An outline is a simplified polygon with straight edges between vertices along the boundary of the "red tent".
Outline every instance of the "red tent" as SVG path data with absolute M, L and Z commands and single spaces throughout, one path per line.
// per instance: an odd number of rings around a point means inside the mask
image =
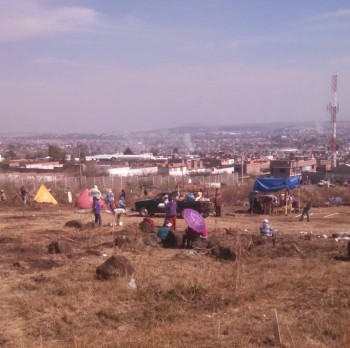
M 89 188 L 88 190 L 87 188 L 83 190 L 77 199 L 75 203 L 75 205 L 77 208 L 84 209 L 92 209 L 92 207 L 93 197 L 89 195 Z M 104 200 L 101 199 L 100 202 L 101 208 L 105 208 L 106 205 Z

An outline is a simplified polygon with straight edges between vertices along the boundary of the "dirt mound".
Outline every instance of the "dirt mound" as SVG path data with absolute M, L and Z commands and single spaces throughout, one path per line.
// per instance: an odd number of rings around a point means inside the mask
M 73 249 L 72 244 L 66 241 L 53 241 L 55 242 L 51 242 L 48 247 L 48 252 L 51 254 L 64 254 L 68 256 L 71 256 L 73 253 Z
M 155 231 L 150 222 L 144 220 L 139 223 L 139 227 L 141 231 L 141 232 L 146 233 L 154 233 Z
M 83 227 L 83 225 L 81 221 L 75 220 L 70 220 L 65 223 L 65 227 L 74 228 L 82 229 Z
M 159 245 L 161 241 L 159 237 L 158 237 L 154 234 L 147 234 L 149 235 L 145 236 L 143 240 L 145 245 L 148 245 L 154 247 L 160 246 Z
M 229 247 L 217 246 L 212 249 L 212 254 L 216 256 L 216 258 L 224 260 L 228 260 L 232 261 L 236 260 L 236 253 Z
M 116 256 L 114 255 L 107 260 L 102 264 L 96 268 L 96 272 L 98 280 L 99 279 L 109 279 L 112 277 L 116 277 L 128 275 L 132 275 L 134 273 L 134 269 L 133 267 L 127 258 L 122 256 Z
M 144 245 L 143 237 L 140 231 L 139 232 L 138 228 L 134 229 L 133 226 L 128 229 L 121 230 L 121 231 L 116 231 L 114 240 L 113 245 L 123 250 L 131 250 L 135 251 L 136 250 L 138 251 L 143 250 L 145 243 Z

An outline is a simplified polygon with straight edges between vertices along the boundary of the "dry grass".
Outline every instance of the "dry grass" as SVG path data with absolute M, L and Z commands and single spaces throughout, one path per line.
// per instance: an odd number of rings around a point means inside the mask
M 124 218 L 124 228 L 129 231 L 133 243 L 121 249 L 111 246 L 118 228 L 106 227 L 99 229 L 73 229 L 64 227 L 65 222 L 76 218 L 87 224 L 93 216 L 76 214 L 70 208 L 62 206 L 54 208 L 45 205 L 36 210 L 19 206 L 2 207 L 0 214 L 0 272 L 2 281 L 0 287 L 0 347 L 171 347 L 272 347 L 276 345 L 271 322 L 271 309 L 277 308 L 283 347 L 345 347 L 350 345 L 349 313 L 350 297 L 349 262 L 334 261 L 333 256 L 346 254 L 346 243 L 318 236 L 349 232 L 350 207 L 314 208 L 311 223 L 299 222 L 296 215 L 270 217 L 271 222 L 279 231 L 275 248 L 269 241 L 264 244 L 255 243 L 262 216 L 249 215 L 223 216 L 220 220 L 212 217 L 207 218 L 210 234 L 215 235 L 225 244 L 233 247 L 238 256 L 236 262 L 221 262 L 204 253 L 192 254 L 185 250 L 145 246 L 137 227 L 140 217 L 128 216 Z M 96 280 L 95 269 L 107 258 L 86 252 L 89 248 L 111 255 L 116 254 L 126 256 L 135 268 L 136 292 L 128 287 L 128 277 L 105 281 Z M 54 240 L 70 241 L 75 251 L 71 257 L 59 254 L 48 254 L 47 247 Z M 185 221 L 179 220 L 179 230 L 185 230 Z M 110 215 L 103 214 L 104 224 L 110 221 Z M 164 219 L 160 217 L 154 220 L 159 226 Z M 307 239 L 300 232 L 308 233 L 311 239 Z

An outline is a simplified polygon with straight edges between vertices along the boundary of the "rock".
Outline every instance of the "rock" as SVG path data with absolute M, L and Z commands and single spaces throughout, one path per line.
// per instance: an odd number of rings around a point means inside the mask
M 232 261 L 236 259 L 236 255 L 234 251 L 229 247 L 228 247 L 217 246 L 212 249 L 212 253 L 219 259 L 228 260 L 232 260 Z
M 71 255 L 73 254 L 73 249 L 72 244 L 66 241 L 54 241 L 56 242 L 51 242 L 48 247 L 48 251 L 49 253 Z
M 99 266 L 96 269 L 97 278 L 100 279 L 109 279 L 112 277 L 116 277 L 128 275 L 132 275 L 134 273 L 134 269 L 128 259 L 123 256 L 118 256 L 114 255 L 108 259 L 103 263 Z
M 81 222 L 77 220 L 71 220 L 65 223 L 65 227 L 75 228 L 82 229 L 83 227 L 83 226 L 82 222 Z

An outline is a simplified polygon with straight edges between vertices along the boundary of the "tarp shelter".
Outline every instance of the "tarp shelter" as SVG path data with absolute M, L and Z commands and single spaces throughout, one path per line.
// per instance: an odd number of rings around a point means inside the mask
M 56 205 L 58 202 L 56 200 L 44 185 L 42 184 L 36 194 L 34 198 L 34 201 L 41 203 L 51 203 Z
M 83 190 L 77 199 L 75 203 L 75 205 L 77 208 L 84 209 L 92 209 L 93 199 L 93 197 L 89 195 L 90 190 L 86 188 L 86 189 Z M 105 201 L 101 199 L 100 202 L 101 208 L 104 208 L 105 206 Z
M 267 178 L 257 178 L 254 183 L 253 190 L 253 191 L 266 192 L 273 192 L 283 190 L 290 190 L 301 187 L 300 186 L 300 181 L 298 177 L 280 178 L 274 178 L 271 177 Z

